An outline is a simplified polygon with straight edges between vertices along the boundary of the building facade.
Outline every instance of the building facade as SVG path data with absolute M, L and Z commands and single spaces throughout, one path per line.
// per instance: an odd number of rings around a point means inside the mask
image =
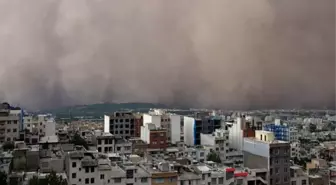
M 260 169 L 264 168 L 269 170 L 269 174 L 268 179 L 269 185 L 281 184 L 282 185 L 290 185 L 290 145 L 288 142 L 275 140 L 274 132 L 262 131 L 256 131 L 256 136 L 253 138 L 244 138 L 243 152 L 244 156 L 244 166 L 253 169 Z
M 135 133 L 135 127 L 134 125 L 136 117 L 135 116 L 132 112 L 114 112 L 113 115 L 109 116 L 105 116 L 105 120 L 104 127 L 109 127 L 108 129 L 104 128 L 105 132 L 107 130 L 116 137 L 120 137 L 127 138 L 134 137 Z

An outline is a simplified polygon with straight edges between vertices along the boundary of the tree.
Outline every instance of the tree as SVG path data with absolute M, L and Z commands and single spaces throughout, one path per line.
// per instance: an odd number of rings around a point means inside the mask
M 3 150 L 8 151 L 9 150 L 13 150 L 14 148 L 14 143 L 12 142 L 6 142 L 5 144 L 4 142 L 3 149 Z
M 7 183 L 7 174 L 5 172 L 1 171 L 0 172 L 0 184 L 2 185 L 6 185 Z
M 71 143 L 75 144 L 73 145 L 78 145 L 82 146 L 86 149 L 88 149 L 88 145 L 86 141 L 77 133 L 76 132 L 72 139 Z
M 211 151 L 207 156 L 207 161 L 212 161 L 217 163 L 221 163 L 221 160 L 219 156 L 216 152 Z
M 314 124 L 310 123 L 309 126 L 309 131 L 312 132 L 316 132 L 317 126 Z
M 59 176 L 54 172 L 52 172 L 48 175 L 47 175 L 45 179 L 39 179 L 39 178 L 35 176 L 31 179 L 29 180 L 28 185 L 67 185 L 67 181 L 60 176 Z

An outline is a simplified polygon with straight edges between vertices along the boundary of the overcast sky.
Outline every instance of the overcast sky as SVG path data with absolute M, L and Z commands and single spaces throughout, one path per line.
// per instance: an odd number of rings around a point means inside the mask
M 259 0 L 255 1 L 239 0 L 143 0 L 139 1 L 121 0 L 0 0 L 0 99 L 29 108 L 40 108 L 56 106 L 102 102 L 142 102 L 165 103 L 175 105 L 188 105 L 194 107 L 212 107 L 248 109 L 253 108 L 313 108 L 333 107 L 335 103 L 335 0 Z

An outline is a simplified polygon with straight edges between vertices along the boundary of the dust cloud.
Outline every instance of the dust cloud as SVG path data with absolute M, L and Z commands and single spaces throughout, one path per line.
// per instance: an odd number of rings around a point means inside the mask
M 237 0 L 160 0 L 143 0 L 139 1 L 121 0 L 0 0 L 0 99 L 34 109 L 56 106 L 102 102 L 150 102 L 181 106 L 244 109 L 271 108 L 335 108 L 335 0 L 259 0 L 255 1 Z

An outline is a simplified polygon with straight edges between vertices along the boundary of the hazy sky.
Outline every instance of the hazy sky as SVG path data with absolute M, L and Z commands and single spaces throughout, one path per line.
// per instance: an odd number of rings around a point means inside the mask
M 0 99 L 31 108 L 39 108 L 75 104 L 93 103 L 105 101 L 116 102 L 155 102 L 198 107 L 249 108 L 318 108 L 335 107 L 335 0 L 180 0 L 28 0 L 0 0 Z

